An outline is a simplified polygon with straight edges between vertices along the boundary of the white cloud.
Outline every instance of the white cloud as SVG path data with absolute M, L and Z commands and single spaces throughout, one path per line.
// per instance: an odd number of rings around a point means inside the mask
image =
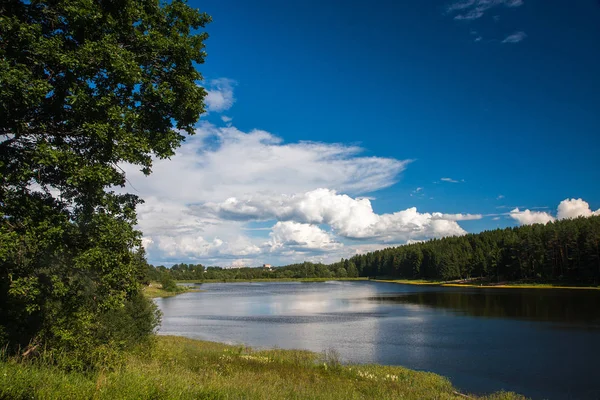
M 464 1 L 459 1 L 454 3 L 449 6 L 448 5 L 447 11 L 450 12 L 466 9 L 476 5 L 477 1 L 475 0 L 462 0 Z
M 472 20 L 477 19 L 483 16 L 484 12 L 481 10 L 476 8 L 464 14 L 459 14 L 454 17 L 455 20 Z
M 446 177 L 441 178 L 439 179 L 444 182 L 455 183 L 459 183 L 460 181 L 450 178 Z
M 223 122 L 228 123 L 232 121 L 233 119 L 233 118 L 223 115 L 222 114 L 221 119 Z
M 207 208 L 207 204 L 219 202 L 231 197 L 249 197 L 266 198 L 311 190 L 323 186 L 342 191 L 356 194 L 372 192 L 392 185 L 409 162 L 388 158 L 361 156 L 362 149 L 354 146 L 313 142 L 283 143 L 280 138 L 264 131 L 243 132 L 233 127 L 220 128 L 204 122 L 197 130 L 195 136 L 189 137 L 170 160 L 154 160 L 153 173 L 146 177 L 134 167 L 127 165 L 122 166 L 131 185 L 119 190 L 135 193 L 146 201 L 138 208 L 138 225 L 144 234 L 144 244 L 152 261 L 165 263 L 185 260 L 220 264 L 235 259 L 256 258 L 271 250 L 264 247 L 265 237 L 247 230 L 247 222 L 224 218 Z M 309 250 L 315 241 L 307 241 Z M 297 257 L 308 258 L 306 253 Z
M 132 185 L 145 198 L 154 196 L 171 199 L 180 205 L 201 203 L 248 195 L 294 193 L 325 187 L 353 194 L 367 193 L 391 186 L 410 161 L 387 158 L 361 156 L 362 148 L 333 143 L 303 142 L 286 144 L 278 137 L 264 131 L 257 130 L 243 132 L 233 127 L 219 127 L 204 122 L 196 131 L 196 135 L 189 138 L 177 151 L 177 155 L 169 160 L 154 160 L 153 173 L 147 178 L 135 168 L 123 166 Z
M 254 260 L 252 259 L 235 259 L 227 266 L 224 268 L 239 268 L 256 266 Z
M 458 221 L 475 220 L 479 220 L 483 218 L 483 215 L 479 214 L 451 214 L 433 213 L 433 218 L 449 220 L 450 221 Z
M 506 197 L 503 195 L 498 195 L 496 199 L 499 200 L 503 199 Z
M 514 219 L 520 223 L 518 224 L 524 225 L 537 224 L 535 223 L 545 224 L 549 222 L 555 221 L 554 217 L 548 213 L 544 212 L 532 211 L 528 209 L 520 212 L 519 208 L 516 208 L 511 211 L 509 215 Z
M 283 249 L 303 250 L 324 251 L 336 250 L 344 246 L 335 240 L 332 235 L 324 231 L 317 226 L 310 224 L 306 224 L 289 221 L 279 221 L 273 227 L 270 235 L 271 239 L 268 243 L 271 251 L 279 251 Z
M 447 8 L 447 13 L 461 12 L 455 16 L 454 19 L 459 20 L 472 20 L 481 18 L 488 10 L 499 6 L 503 6 L 512 8 L 521 6 L 524 4 L 523 0 L 463 0 L 451 4 Z
M 333 190 L 321 188 L 301 194 L 272 196 L 255 195 L 241 199 L 233 197 L 219 203 L 210 203 L 205 206 L 221 218 L 238 221 L 263 220 L 295 221 L 306 224 L 328 224 L 338 236 L 356 239 L 369 239 L 376 238 L 386 241 L 401 241 L 434 237 L 461 235 L 466 232 L 454 221 L 472 219 L 480 219 L 481 215 L 429 213 L 419 213 L 415 207 L 389 214 L 374 214 L 370 200 L 365 198 L 356 199 L 344 194 L 338 194 Z
M 527 36 L 524 32 L 520 31 L 521 32 L 516 32 L 506 37 L 502 42 L 503 43 L 518 43 L 525 39 Z
M 227 78 L 220 78 L 209 81 L 205 86 L 207 93 L 204 100 L 208 112 L 222 112 L 231 108 L 235 101 L 233 89 L 236 83 L 235 81 Z
M 424 187 L 418 187 L 410 193 L 410 197 L 424 198 L 425 196 L 423 192 Z
M 152 244 L 151 248 L 155 247 L 169 257 L 187 257 L 195 259 L 200 259 L 206 257 L 215 257 L 219 256 L 225 258 L 254 255 L 259 254 L 261 250 L 258 246 L 252 244 L 246 239 L 241 237 L 239 241 L 234 240 L 226 242 L 217 237 L 207 240 L 200 236 L 184 235 L 186 236 L 176 236 L 158 235 L 152 239 Z
M 600 209 L 592 211 L 588 203 L 580 198 L 581 199 L 573 199 L 575 198 L 562 200 L 557 209 L 557 217 L 552 216 L 550 213 L 542 211 L 531 211 L 529 210 L 521 211 L 517 208 L 511 211 L 509 215 L 523 225 L 538 223 L 544 224 L 552 221 L 573 218 L 600 215 Z
M 576 199 L 566 199 L 561 202 L 558 207 L 557 211 L 557 215 L 558 219 L 564 219 L 582 217 L 589 217 L 595 215 L 600 215 L 600 209 L 592 211 L 588 203 L 580 198 Z

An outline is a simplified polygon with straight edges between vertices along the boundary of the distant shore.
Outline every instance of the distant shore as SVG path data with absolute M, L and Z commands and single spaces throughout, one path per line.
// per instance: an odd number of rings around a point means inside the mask
M 276 282 L 316 282 L 339 281 L 368 281 L 423 286 L 452 287 L 475 288 L 521 289 L 558 289 L 581 290 L 600 290 L 600 286 L 591 286 L 571 284 L 542 283 L 524 282 L 493 282 L 476 279 L 470 279 L 447 281 L 423 280 L 372 278 L 362 277 L 358 278 L 274 278 L 252 279 L 224 279 L 188 280 L 177 280 L 177 284 L 228 283 Z M 178 291 L 166 291 L 160 288 L 160 283 L 153 282 L 149 286 L 145 287 L 144 292 L 147 296 L 152 298 L 171 297 L 180 294 L 191 292 L 199 292 L 199 289 L 178 285 Z
M 144 295 L 150 298 L 161 298 L 172 297 L 181 294 L 191 292 L 200 292 L 201 290 L 194 288 L 178 285 L 177 290 L 173 291 L 169 291 L 162 289 L 160 283 L 155 282 L 151 282 L 149 285 L 144 287 L 143 290 Z
M 176 283 L 232 283 L 237 282 L 241 283 L 248 282 L 315 282 L 338 281 L 364 281 L 370 279 L 366 277 L 360 277 L 358 278 L 270 278 L 248 279 L 216 279 L 194 280 L 177 280 Z
M 550 283 L 514 282 L 497 282 L 499 283 L 474 279 L 470 280 L 440 281 L 396 279 L 371 279 L 372 281 L 390 283 L 413 285 L 435 286 L 446 287 L 488 288 L 517 289 L 560 289 L 583 290 L 600 290 L 600 286 L 592 286 L 568 284 L 567 285 Z

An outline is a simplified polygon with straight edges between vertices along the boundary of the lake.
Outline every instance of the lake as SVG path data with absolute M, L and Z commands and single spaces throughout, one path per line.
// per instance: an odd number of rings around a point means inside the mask
M 236 344 L 246 344 L 253 347 L 306 349 L 318 352 L 331 349 L 337 350 L 344 361 L 355 363 L 374 363 L 404 366 L 411 369 L 431 371 L 449 378 L 456 387 L 465 392 L 480 394 L 503 390 L 514 391 L 536 399 L 600 399 L 600 291 L 545 289 L 487 289 L 420 286 L 365 281 L 317 282 L 216 283 L 201 285 L 201 291 L 155 300 L 164 314 L 159 333 Z

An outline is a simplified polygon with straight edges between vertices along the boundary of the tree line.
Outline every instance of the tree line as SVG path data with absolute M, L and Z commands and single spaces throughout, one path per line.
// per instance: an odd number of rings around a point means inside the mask
M 206 267 L 201 264 L 188 264 L 184 263 L 176 264 L 169 268 L 162 265 L 156 266 L 148 264 L 145 282 L 156 281 L 162 281 L 166 275 L 175 280 L 217 280 L 221 281 L 236 280 L 269 279 L 289 279 L 312 278 L 353 278 L 358 277 L 358 271 L 355 266 L 351 266 L 349 262 L 340 264 L 325 265 L 321 263 L 304 262 L 271 269 L 260 267 L 223 268 L 216 266 L 210 266 Z
M 148 266 L 148 279 L 159 280 L 162 274 L 169 274 L 174 280 L 223 280 L 248 279 L 379 277 L 410 279 L 451 280 L 481 278 L 493 281 L 517 281 L 562 282 L 593 284 L 600 282 L 600 216 L 563 220 L 549 223 L 499 229 L 457 237 L 450 237 L 396 247 L 392 247 L 356 256 L 327 265 L 320 263 L 304 262 L 271 269 L 259 268 L 226 269 L 189 264 L 176 264 L 169 269 L 163 266 Z
M 562 220 L 550 223 L 500 229 L 457 237 L 450 237 L 385 249 L 352 257 L 348 262 L 356 266 L 360 276 L 382 276 L 411 279 L 448 280 L 464 279 L 479 277 L 497 281 L 535 280 L 541 282 L 561 281 L 565 282 L 600 283 L 600 216 Z M 332 265 L 346 264 L 347 260 Z

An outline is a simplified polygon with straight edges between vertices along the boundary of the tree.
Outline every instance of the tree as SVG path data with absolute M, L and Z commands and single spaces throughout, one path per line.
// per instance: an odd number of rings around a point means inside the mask
M 172 156 L 186 134 L 194 134 L 193 128 L 204 108 L 202 100 L 206 92 L 197 84 L 202 78 L 195 66 L 205 59 L 204 44 L 208 34 L 196 31 L 210 22 L 210 17 L 177 0 L 167 4 L 154 0 L 4 0 L 0 6 L 0 208 L 0 344 L 15 350 L 29 344 L 41 343 L 86 356 L 91 348 L 98 348 L 97 332 L 111 332 L 103 323 L 105 315 L 121 310 L 141 308 L 127 306 L 132 300 L 138 301 L 140 262 L 135 252 L 140 246 L 140 233 L 135 230 L 137 197 L 112 188 L 125 186 L 126 175 L 119 165 L 125 163 L 137 166 L 146 174 L 151 173 L 152 159 Z M 101 341 L 110 347 L 111 335 L 105 333 Z
M 359 274 L 355 264 L 352 260 L 347 260 L 347 264 L 345 269 L 347 270 L 347 276 L 350 277 L 354 278 L 359 276 Z

